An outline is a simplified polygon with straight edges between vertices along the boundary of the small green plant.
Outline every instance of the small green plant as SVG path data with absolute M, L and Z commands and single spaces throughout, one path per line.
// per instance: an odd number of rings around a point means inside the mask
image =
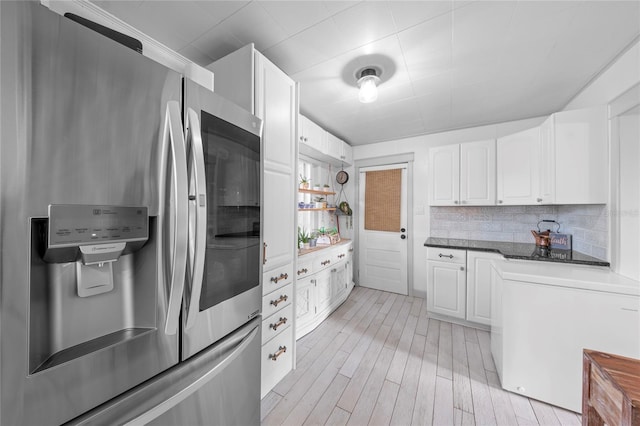
M 306 177 L 301 174 L 300 175 L 300 186 L 304 186 L 308 187 L 309 183 L 310 183 L 310 179 Z
M 323 197 L 317 196 L 319 197 L 315 197 L 314 200 L 316 202 L 323 202 L 325 201 L 324 197 Z
M 298 242 L 299 246 L 302 242 L 302 244 L 308 243 L 310 238 L 309 234 L 303 226 L 302 230 L 299 226 L 298 229 Z

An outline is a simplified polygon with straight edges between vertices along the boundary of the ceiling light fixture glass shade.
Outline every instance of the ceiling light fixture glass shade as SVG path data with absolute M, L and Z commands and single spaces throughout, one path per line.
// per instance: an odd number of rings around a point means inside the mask
M 377 86 L 380 82 L 380 78 L 376 74 L 376 70 L 372 68 L 367 68 L 361 71 L 359 79 L 357 81 L 359 88 L 359 101 L 362 103 L 369 103 L 373 102 L 377 99 L 378 93 Z

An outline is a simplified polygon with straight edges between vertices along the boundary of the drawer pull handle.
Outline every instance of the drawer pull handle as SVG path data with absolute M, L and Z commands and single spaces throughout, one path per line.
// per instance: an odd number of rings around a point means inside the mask
M 441 253 L 440 252 L 438 256 L 441 258 L 444 257 L 450 258 L 448 259 L 453 259 L 454 256 L 452 255 L 445 255 Z
M 281 355 L 286 352 L 287 349 L 286 346 L 280 346 L 278 351 L 274 354 L 270 354 L 269 357 L 272 361 L 277 361 L 277 358 Z
M 322 266 L 326 266 L 326 265 L 331 263 L 331 261 L 330 260 L 326 260 L 322 262 L 321 263 Z
M 342 258 L 345 257 L 345 254 L 341 254 L 337 256 L 340 260 Z
M 288 300 L 288 296 L 286 295 L 282 295 L 278 298 L 280 299 L 270 301 L 270 304 L 276 307 L 277 307 L 279 303 L 285 302 Z
M 287 318 L 280 317 L 280 319 L 278 323 L 274 324 L 270 324 L 269 328 L 272 328 L 275 332 L 277 329 L 277 328 L 287 323 Z
M 299 275 L 304 274 L 308 272 L 307 268 L 302 268 L 302 269 L 297 271 L 297 275 Z
M 288 274 L 284 273 L 285 274 L 280 274 L 280 276 L 278 277 L 273 277 L 269 280 L 272 282 L 277 284 L 280 280 L 283 280 L 288 278 Z
M 351 248 L 347 251 L 352 252 L 353 252 L 353 250 L 355 249 Z

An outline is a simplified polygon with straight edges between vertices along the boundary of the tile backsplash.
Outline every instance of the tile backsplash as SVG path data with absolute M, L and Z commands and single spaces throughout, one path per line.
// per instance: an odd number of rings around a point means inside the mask
M 573 250 L 605 260 L 608 258 L 608 211 L 606 205 L 562 205 L 560 206 L 497 206 L 475 207 L 431 207 L 430 222 L 430 236 L 435 237 L 479 240 L 533 243 L 534 239 L 529 230 L 535 230 L 538 222 L 544 219 L 555 220 L 561 224 L 560 232 L 572 234 Z

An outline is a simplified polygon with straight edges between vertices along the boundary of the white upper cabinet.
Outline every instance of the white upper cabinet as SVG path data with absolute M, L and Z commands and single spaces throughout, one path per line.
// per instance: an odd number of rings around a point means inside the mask
M 352 147 L 345 142 L 323 129 L 318 125 L 303 115 L 299 115 L 299 149 L 300 153 L 315 159 L 328 162 L 328 163 L 339 166 L 347 165 L 351 165 L 353 161 Z
M 542 143 L 541 160 L 544 165 L 541 169 L 541 197 L 543 203 L 560 204 L 603 204 L 607 202 L 608 196 L 608 132 L 606 106 L 559 112 L 550 116 L 542 126 Z
M 540 128 L 536 127 L 497 139 L 497 205 L 530 205 L 540 203 L 539 190 L 540 170 L 539 166 L 540 136 Z
M 473 205 L 494 205 L 496 194 L 496 149 L 495 140 L 480 141 L 432 148 L 429 152 L 430 176 L 430 198 L 432 206 Z
M 458 205 L 460 196 L 459 186 L 460 178 L 460 146 L 456 144 L 433 148 L 429 150 L 430 190 L 430 204 L 433 206 L 445 206 Z
M 496 201 L 496 140 L 492 140 L 464 143 L 460 145 L 460 203 L 467 205 L 494 205 Z
M 304 116 L 300 115 L 299 117 L 300 129 L 299 140 L 300 144 L 299 145 L 301 152 L 308 153 L 314 153 L 314 151 L 321 153 L 325 153 L 327 150 L 327 132 L 315 123 Z M 311 148 L 311 151 L 310 151 L 306 148 Z

